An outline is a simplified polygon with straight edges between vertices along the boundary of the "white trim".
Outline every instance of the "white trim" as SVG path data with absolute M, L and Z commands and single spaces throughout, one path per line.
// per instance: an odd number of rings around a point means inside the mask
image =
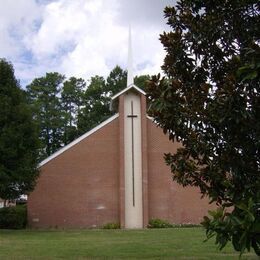
M 111 98 L 112 101 L 118 97 L 132 88 L 133 88 L 140 93 L 144 95 L 146 95 L 146 93 L 141 89 L 135 85 L 133 84 L 129 85 L 129 86 L 118 93 Z
M 119 113 L 118 113 L 113 116 L 109 118 L 91 130 L 81 136 L 73 141 L 56 152 L 48 157 L 40 163 L 38 167 L 41 167 L 64 152 L 72 147 L 84 139 L 100 129 L 101 128 L 108 124 L 118 117 L 119 117 Z

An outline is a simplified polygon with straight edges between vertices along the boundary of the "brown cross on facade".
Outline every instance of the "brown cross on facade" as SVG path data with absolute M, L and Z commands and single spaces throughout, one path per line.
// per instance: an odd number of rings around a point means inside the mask
M 131 124 L 132 140 L 132 184 L 133 200 L 133 206 L 135 206 L 135 187 L 134 183 L 135 179 L 134 168 L 134 118 L 137 118 L 137 115 L 134 115 L 133 110 L 133 101 L 131 101 L 131 114 L 126 116 L 130 118 L 131 118 Z

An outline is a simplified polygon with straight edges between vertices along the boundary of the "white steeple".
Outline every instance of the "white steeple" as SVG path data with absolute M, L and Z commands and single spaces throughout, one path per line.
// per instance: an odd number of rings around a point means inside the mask
M 134 84 L 133 69 L 133 65 L 132 50 L 131 33 L 131 28 L 129 25 L 129 31 L 128 48 L 128 62 L 127 66 L 128 64 L 127 71 L 127 88 L 130 85 Z

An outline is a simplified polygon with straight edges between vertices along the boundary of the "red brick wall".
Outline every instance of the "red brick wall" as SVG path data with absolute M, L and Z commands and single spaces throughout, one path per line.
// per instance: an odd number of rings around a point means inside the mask
M 124 191 L 122 151 L 123 147 L 123 130 L 119 128 L 124 124 L 117 118 L 40 168 L 41 172 L 35 189 L 30 195 L 28 201 L 28 219 L 30 227 L 98 227 L 110 222 L 120 222 L 124 227 Z M 142 120 L 144 140 L 142 146 L 145 162 L 143 162 L 143 170 L 144 226 L 152 218 L 159 218 L 167 220 L 173 223 L 199 223 L 209 208 L 207 200 L 201 200 L 199 191 L 194 188 L 184 188 L 172 181 L 170 171 L 163 158 L 165 152 L 175 152 L 178 144 L 173 144 L 150 119 Z M 144 130 L 147 129 L 147 135 Z
M 119 222 L 119 164 L 118 160 L 119 156 L 119 142 L 118 138 L 119 132 L 119 121 L 118 118 L 108 124 L 46 164 L 41 167 L 41 173 L 36 188 L 30 195 L 28 201 L 28 219 L 30 227 L 93 227 L 102 225 L 111 222 Z
M 158 127 L 149 119 L 147 119 L 148 137 L 148 187 L 149 215 L 149 219 L 156 218 L 167 220 L 172 223 L 190 223 L 199 224 L 204 216 L 210 208 L 214 207 L 208 204 L 208 200 L 202 199 L 198 189 L 196 188 L 185 188 L 172 181 L 170 169 L 165 163 L 163 157 L 164 153 L 170 152 L 175 153 L 180 144 L 170 142 L 167 136 L 163 134 L 163 130 Z

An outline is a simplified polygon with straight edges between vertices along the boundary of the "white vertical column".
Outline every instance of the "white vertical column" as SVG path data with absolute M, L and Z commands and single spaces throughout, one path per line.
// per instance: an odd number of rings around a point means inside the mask
M 140 96 L 130 92 L 125 94 L 124 103 L 124 145 L 125 149 L 124 153 L 125 163 L 125 228 L 143 228 L 143 220 L 142 185 L 142 165 L 141 130 L 141 101 Z

